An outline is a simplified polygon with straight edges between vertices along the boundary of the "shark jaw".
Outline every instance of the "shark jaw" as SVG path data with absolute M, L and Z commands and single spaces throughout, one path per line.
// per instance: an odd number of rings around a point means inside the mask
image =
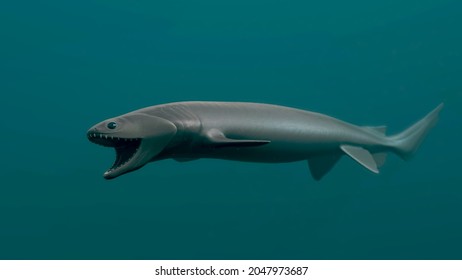
M 106 179 L 112 179 L 129 172 L 139 169 L 152 160 L 167 147 L 177 131 L 176 125 L 165 119 L 156 116 L 138 112 L 135 111 L 118 117 L 109 119 L 99 123 L 90 128 L 87 132 L 87 138 L 93 143 L 107 147 L 114 148 L 115 152 L 115 159 L 113 165 L 102 175 Z
M 102 175 L 106 179 L 112 179 L 117 177 L 128 172 L 133 171 L 143 166 L 143 164 L 139 164 L 140 162 L 140 150 L 143 140 L 140 138 L 129 138 L 115 137 L 110 135 L 98 133 L 89 133 L 87 136 L 90 141 L 96 144 L 106 147 L 110 147 L 114 148 L 116 156 L 113 165 Z

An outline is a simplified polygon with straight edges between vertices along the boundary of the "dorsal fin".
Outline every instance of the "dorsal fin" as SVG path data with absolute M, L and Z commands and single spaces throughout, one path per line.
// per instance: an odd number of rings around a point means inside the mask
M 373 157 L 369 151 L 361 147 L 346 145 L 341 145 L 340 148 L 348 155 L 353 159 L 369 170 L 375 173 L 379 173 L 379 171 L 377 167 L 377 164 Z
M 245 139 L 232 139 L 225 136 L 222 131 L 221 131 L 217 129 L 211 129 L 206 133 L 206 137 L 210 144 L 212 144 L 218 147 L 248 147 L 264 145 L 270 143 L 270 141 L 268 140 Z
M 365 126 L 364 128 L 377 132 L 378 132 L 384 135 L 386 134 L 387 126 Z

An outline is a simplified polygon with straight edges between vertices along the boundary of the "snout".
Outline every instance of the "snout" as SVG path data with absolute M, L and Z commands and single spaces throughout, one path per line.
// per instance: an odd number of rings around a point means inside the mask
M 98 134 L 102 133 L 94 126 L 95 127 L 90 128 L 87 132 L 86 134 L 88 138 L 97 134 Z

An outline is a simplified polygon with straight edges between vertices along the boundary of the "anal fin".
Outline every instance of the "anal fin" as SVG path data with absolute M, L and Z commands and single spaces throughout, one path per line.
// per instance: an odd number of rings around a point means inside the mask
M 348 155 L 353 159 L 366 168 L 371 171 L 375 173 L 379 173 L 378 169 L 377 164 L 372 155 L 369 151 L 361 147 L 346 145 L 341 145 L 340 148 Z
M 310 171 L 314 179 L 318 181 L 319 180 L 326 174 L 330 171 L 340 158 L 342 156 L 338 154 L 329 154 L 327 155 L 317 156 L 311 157 L 308 159 L 308 163 Z

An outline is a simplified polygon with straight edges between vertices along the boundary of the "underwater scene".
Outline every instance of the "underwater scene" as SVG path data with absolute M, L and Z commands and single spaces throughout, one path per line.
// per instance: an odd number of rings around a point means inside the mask
M 21 0 L 1 2 L 0 7 L 1 42 L 0 47 L 1 137 L 2 157 L 0 164 L 0 259 L 394 259 L 462 259 L 462 176 L 461 167 L 462 105 L 462 2 L 454 0 L 326 1 L 239 0 L 161 1 L 122 1 L 118 0 L 42 1 Z M 114 149 L 95 145 L 87 131 L 101 121 L 149 106 L 182 101 L 252 102 L 279 105 L 321 113 L 358 126 L 387 126 L 386 135 L 399 134 L 444 102 L 439 119 L 411 159 L 405 160 L 391 152 L 377 175 L 355 161 L 354 150 L 348 149 L 332 169 L 319 180 L 314 177 L 306 160 L 286 163 L 261 163 L 206 158 L 177 161 L 168 158 L 150 163 L 140 169 L 109 180 L 102 177 L 116 159 Z M 241 115 L 243 125 L 256 121 Z M 218 111 L 216 121 L 225 116 Z

